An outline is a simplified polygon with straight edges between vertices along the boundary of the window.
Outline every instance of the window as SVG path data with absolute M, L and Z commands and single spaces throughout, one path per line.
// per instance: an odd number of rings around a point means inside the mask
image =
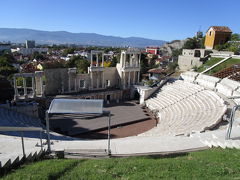
M 209 33 L 209 36 L 211 36 L 212 32 L 211 30 Z
M 109 87 L 110 87 L 110 80 L 106 80 L 106 86 Z
M 81 88 L 85 88 L 85 80 L 80 80 L 79 83 L 79 87 Z

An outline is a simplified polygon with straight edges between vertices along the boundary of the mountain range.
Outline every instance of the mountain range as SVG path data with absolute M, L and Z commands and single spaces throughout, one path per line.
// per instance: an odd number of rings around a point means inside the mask
M 135 47 L 158 46 L 163 45 L 167 41 L 160 40 L 156 40 L 138 37 L 128 37 L 126 38 L 114 36 L 110 36 L 102 35 L 94 33 L 73 33 L 65 31 L 47 31 L 28 29 L 6 28 L 0 28 L 0 41 L 10 41 L 14 43 L 22 43 L 26 40 L 35 40 L 37 44 L 73 44 L 82 45 L 103 46 L 126 47 L 126 46 Z

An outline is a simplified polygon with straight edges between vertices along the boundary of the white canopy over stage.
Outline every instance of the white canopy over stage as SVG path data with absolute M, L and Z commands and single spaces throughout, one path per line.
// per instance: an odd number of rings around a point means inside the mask
M 103 100 L 101 99 L 96 100 L 82 99 L 53 99 L 51 103 L 48 112 L 50 114 L 103 114 Z
M 86 99 L 53 99 L 48 110 L 46 112 L 46 122 L 48 138 L 48 151 L 50 152 L 51 150 L 50 143 L 49 122 L 49 115 L 52 114 L 75 114 L 88 115 L 86 116 L 93 115 L 99 115 L 104 114 L 108 115 L 108 144 L 107 151 L 109 155 L 110 153 L 110 125 L 111 115 L 110 111 L 103 111 L 103 100 L 101 99 L 94 100 Z

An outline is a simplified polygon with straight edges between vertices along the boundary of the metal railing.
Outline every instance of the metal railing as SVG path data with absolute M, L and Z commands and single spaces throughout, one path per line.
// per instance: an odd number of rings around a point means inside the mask
M 42 133 L 45 131 L 41 128 L 33 127 L 14 127 L 4 126 L 0 126 L 0 132 L 20 132 L 21 136 L 22 147 L 23 155 L 24 159 L 26 156 L 24 142 L 24 132 L 34 132 L 38 131 L 40 132 L 39 137 L 40 141 L 41 151 L 43 151 L 42 135 Z
M 229 125 L 226 136 L 226 140 L 229 140 L 231 136 L 231 134 L 233 123 L 235 119 L 235 113 L 240 107 L 240 105 L 235 105 L 232 109 L 229 121 Z

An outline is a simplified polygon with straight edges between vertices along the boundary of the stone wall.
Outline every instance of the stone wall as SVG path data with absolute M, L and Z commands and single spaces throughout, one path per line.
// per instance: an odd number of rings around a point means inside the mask
M 68 69 L 66 68 L 59 68 L 57 69 L 48 69 L 44 70 L 45 75 L 46 79 L 45 94 L 48 95 L 61 94 L 68 91 Z
M 179 56 L 178 61 L 179 69 L 183 71 L 189 70 L 195 67 L 198 67 L 202 65 L 203 63 L 203 62 L 199 60 L 201 59 L 197 57 L 185 56 L 181 56 L 183 55 Z
M 115 67 L 108 67 L 104 69 L 104 78 L 105 82 L 104 83 L 106 88 L 106 81 L 109 80 L 110 80 L 110 87 L 117 87 L 119 86 L 120 78 L 119 73 L 118 75 L 117 68 Z

